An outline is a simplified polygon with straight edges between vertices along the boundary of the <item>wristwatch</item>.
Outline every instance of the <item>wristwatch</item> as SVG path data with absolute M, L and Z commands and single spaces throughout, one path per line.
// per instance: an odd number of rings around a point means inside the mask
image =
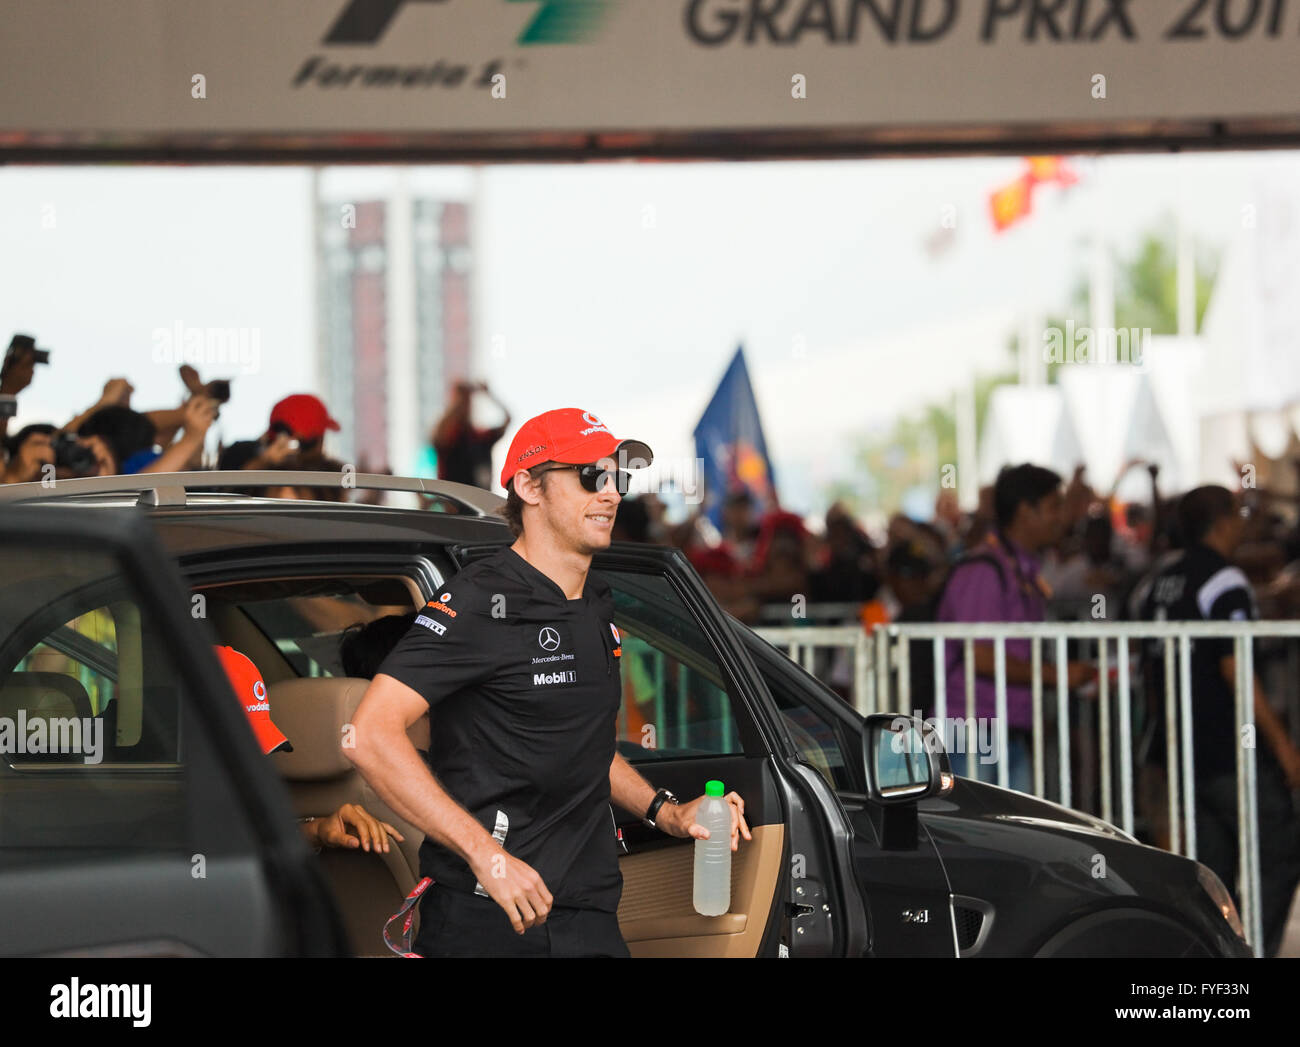
M 660 788 L 656 792 L 646 814 L 641 821 L 651 829 L 657 828 L 655 819 L 664 803 L 669 802 L 675 805 L 679 805 L 679 801 L 673 793 L 665 788 Z

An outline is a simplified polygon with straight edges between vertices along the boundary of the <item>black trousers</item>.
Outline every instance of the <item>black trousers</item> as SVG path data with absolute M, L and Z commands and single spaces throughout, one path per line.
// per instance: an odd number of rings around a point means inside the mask
M 1262 929 L 1266 956 L 1274 956 L 1281 945 L 1290 906 L 1300 880 L 1300 822 L 1280 768 L 1261 751 L 1257 758 L 1257 808 L 1258 812 Z M 1238 874 L 1238 830 L 1236 778 L 1233 774 L 1212 777 L 1198 783 L 1196 794 L 1197 859 L 1214 871 L 1232 892 L 1239 907 L 1241 902 L 1240 890 L 1233 890 Z
M 516 933 L 503 909 L 491 898 L 434 884 L 425 893 L 421 900 L 419 932 L 414 944 L 415 953 L 430 958 L 473 957 L 482 958 L 605 957 L 628 958 L 630 954 L 619 930 L 616 913 L 554 906 L 544 924 L 527 929 L 522 935 Z

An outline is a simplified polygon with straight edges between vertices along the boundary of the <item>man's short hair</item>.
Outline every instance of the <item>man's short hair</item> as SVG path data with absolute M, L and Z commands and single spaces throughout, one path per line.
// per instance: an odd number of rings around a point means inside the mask
M 1057 491 L 1062 482 L 1061 476 L 1052 470 L 1028 463 L 1015 466 L 1004 466 L 999 472 L 994 487 L 994 508 L 997 525 L 1000 530 L 1010 526 L 1014 519 L 1018 508 L 1022 503 L 1036 504 L 1043 498 Z
M 53 424 L 35 423 L 25 426 L 15 434 L 6 438 L 4 442 L 7 453 L 10 459 L 14 458 L 19 452 L 22 446 L 31 436 L 39 434 L 53 436 L 58 430 Z
M 500 511 L 511 530 L 512 534 L 517 538 L 523 533 L 524 528 L 522 516 L 525 503 L 515 490 L 512 477 L 507 494 L 505 505 Z M 538 472 L 540 486 L 544 490 L 546 482 L 545 475 L 550 469 L 545 469 Z M 533 470 L 528 470 L 531 476 Z
M 1235 510 L 1233 494 L 1226 488 L 1218 485 L 1205 485 L 1186 492 L 1178 503 L 1177 516 L 1184 543 L 1188 545 L 1201 543 L 1219 519 L 1232 514 Z
M 115 405 L 102 408 L 90 416 L 78 429 L 78 437 L 99 436 L 105 443 L 115 458 L 115 467 L 120 470 L 126 461 L 136 453 L 153 447 L 156 436 L 156 426 L 146 415 L 124 406 Z

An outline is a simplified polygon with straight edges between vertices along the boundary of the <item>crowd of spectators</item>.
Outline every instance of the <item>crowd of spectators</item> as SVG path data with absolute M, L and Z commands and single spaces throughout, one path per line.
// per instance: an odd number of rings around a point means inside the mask
M 1089 485 L 1082 467 L 1068 479 L 1029 463 L 1004 468 L 971 513 L 959 513 L 952 491 L 942 491 L 929 522 L 894 516 L 875 538 L 841 505 L 832 505 L 817 528 L 790 512 L 760 507 L 744 492 L 726 496 L 716 532 L 699 515 L 657 536 L 681 547 L 727 610 L 750 625 L 831 624 L 859 620 L 867 630 L 888 622 L 1044 622 L 1053 620 L 1222 621 L 1294 617 L 1300 606 L 1300 527 L 1295 500 L 1263 488 L 1204 486 L 1175 495 L 1160 490 L 1158 468 L 1148 465 L 1149 498 L 1127 505 Z M 1257 795 L 1265 953 L 1277 953 L 1300 878 L 1300 820 L 1292 798 L 1300 783 L 1295 684 L 1300 648 L 1293 640 L 1254 643 L 1253 717 L 1257 733 Z M 1200 640 L 1192 645 L 1190 692 L 1199 857 L 1232 889 L 1237 873 L 1237 727 L 1234 707 L 1235 665 L 1228 640 Z M 1097 641 L 1071 642 L 1059 671 L 1052 644 L 1043 654 L 1040 670 L 1046 728 L 1041 740 L 1050 796 L 1061 757 L 1055 745 L 1058 671 L 1066 688 L 1072 806 L 1099 814 L 1099 663 Z M 1129 695 L 1139 839 L 1169 848 L 1163 640 L 1132 643 Z M 1007 639 L 1004 650 L 1007 750 L 1004 755 L 1010 787 L 1034 792 L 1031 641 Z M 931 641 L 914 640 L 909 660 L 911 708 L 897 711 L 934 714 L 935 668 Z M 978 640 L 972 647 L 977 721 L 986 725 L 996 720 L 994 646 Z M 950 716 L 965 716 L 965 666 L 961 642 L 948 641 L 945 678 Z M 819 676 L 849 700 L 852 680 L 844 653 L 824 650 L 815 666 Z M 956 773 L 993 779 L 995 767 L 976 768 L 974 755 L 958 751 L 949 754 Z M 655 500 L 625 501 L 618 516 L 645 520 Z M 1109 693 L 1115 702 L 1118 649 L 1111 643 Z M 653 541 L 648 528 L 637 524 L 621 536 Z M 1112 716 L 1112 752 L 1120 745 Z
M 3 483 L 54 482 L 71 478 L 219 469 L 341 471 L 343 464 L 324 455 L 324 433 L 340 428 L 321 401 L 311 394 L 293 394 L 278 401 L 271 411 L 266 430 L 259 436 L 218 448 L 215 458 L 204 456 L 208 433 L 231 394 L 229 379 L 203 380 L 193 366 L 183 365 L 178 368 L 179 403 L 143 411 L 132 406 L 133 386 L 125 377 L 109 378 L 96 402 L 61 425 L 52 420 L 28 424 L 10 434 L 11 419 L 17 415 L 20 395 L 33 383 L 39 366 L 49 364 L 49 351 L 38 347 L 33 336 L 15 334 L 0 366 L 0 440 L 3 446 Z M 271 497 L 343 500 L 342 486 L 305 487 L 288 483 L 258 491 Z

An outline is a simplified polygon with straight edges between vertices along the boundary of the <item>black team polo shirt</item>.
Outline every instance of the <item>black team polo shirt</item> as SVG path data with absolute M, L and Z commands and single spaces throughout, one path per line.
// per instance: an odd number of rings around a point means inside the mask
M 453 576 L 426 607 L 378 669 L 417 691 L 430 705 L 430 767 L 444 789 L 502 843 L 507 853 L 535 868 L 554 897 L 554 905 L 616 912 L 622 888 L 610 803 L 609 778 L 621 692 L 618 635 L 613 625 L 613 599 L 607 582 L 589 572 L 581 599 L 568 600 L 559 586 L 507 546 Z M 420 872 L 442 886 L 485 894 L 465 860 L 428 837 L 420 848 Z
M 1160 565 L 1135 594 L 1139 617 L 1151 621 L 1253 621 L 1258 617 L 1253 591 L 1244 573 L 1217 552 L 1199 543 Z M 1194 768 L 1197 780 L 1236 773 L 1237 734 L 1234 687 L 1223 676 L 1218 662 L 1234 652 L 1231 639 L 1197 638 L 1191 644 L 1191 696 Z M 1150 682 L 1147 701 L 1157 732 L 1153 736 L 1152 759 L 1165 762 L 1164 730 L 1165 716 L 1164 639 L 1144 641 L 1144 659 Z M 1273 759 L 1269 746 L 1258 746 L 1259 759 Z

